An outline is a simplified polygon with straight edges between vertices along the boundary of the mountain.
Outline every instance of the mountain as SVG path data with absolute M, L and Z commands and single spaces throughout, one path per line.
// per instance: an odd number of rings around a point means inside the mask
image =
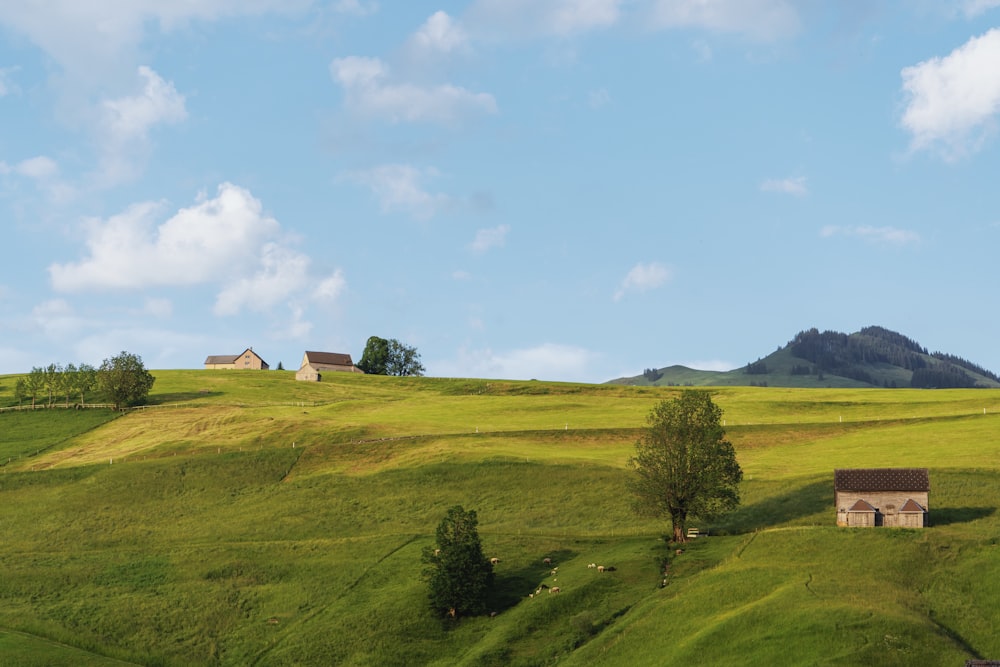
M 703 371 L 677 365 L 658 369 L 646 369 L 641 375 L 610 380 L 610 384 L 671 386 L 863 387 L 902 388 L 1000 388 L 1000 376 L 957 356 L 938 352 L 930 353 L 915 341 L 899 333 L 877 326 L 870 326 L 851 334 L 829 331 L 820 332 L 815 328 L 800 332 L 784 346 L 767 356 L 730 371 Z

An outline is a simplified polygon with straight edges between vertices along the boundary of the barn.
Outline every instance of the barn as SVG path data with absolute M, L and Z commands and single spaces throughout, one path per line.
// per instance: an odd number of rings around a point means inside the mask
M 927 468 L 869 468 L 865 469 L 838 469 L 834 470 L 835 494 L 835 504 L 837 511 L 837 525 L 855 527 L 898 527 L 921 528 L 928 525 L 929 507 L 929 474 Z
M 322 380 L 323 373 L 329 371 L 336 372 L 363 373 L 353 362 L 349 354 L 310 351 L 306 351 L 299 369 L 296 374 L 296 380 L 318 382 Z

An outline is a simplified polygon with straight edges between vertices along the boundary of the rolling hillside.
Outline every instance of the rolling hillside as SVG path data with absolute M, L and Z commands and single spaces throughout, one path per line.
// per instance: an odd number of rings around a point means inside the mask
M 930 353 L 913 340 L 882 327 L 868 327 L 850 335 L 832 331 L 820 332 L 815 329 L 801 332 L 785 345 L 768 355 L 737 369 L 722 372 L 697 370 L 678 365 L 655 369 L 646 369 L 642 375 L 615 379 L 608 383 L 636 386 L 751 386 L 825 388 L 877 387 L 884 388 L 1000 388 L 1000 376 L 958 356 L 939 352 Z
M 666 524 L 634 517 L 624 487 L 627 459 L 652 404 L 676 392 L 673 388 L 340 375 L 320 384 L 296 383 L 291 372 L 158 370 L 150 407 L 126 413 L 57 409 L 0 413 L 0 569 L 0 657 L 18 665 L 686 665 L 694 663 L 890 665 L 947 664 L 999 656 L 1000 545 L 1000 390 L 712 388 L 745 475 L 740 509 L 719 521 L 699 526 L 712 535 L 685 545 L 681 554 L 663 541 Z M 491 616 L 443 623 L 428 613 L 419 555 L 446 510 L 457 503 L 477 511 L 485 550 L 500 559 Z M 923 530 L 850 530 L 834 527 L 832 469 L 859 466 L 927 466 L 931 471 L 931 527 Z M 11 403 L 12 377 L 0 378 L 0 403 Z M 562 594 L 529 596 L 541 583 L 560 586 Z M 586 566 L 593 562 L 617 567 L 603 574 Z

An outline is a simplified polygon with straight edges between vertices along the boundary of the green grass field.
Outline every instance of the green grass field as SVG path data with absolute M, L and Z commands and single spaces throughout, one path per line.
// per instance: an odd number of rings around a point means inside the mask
M 342 376 L 320 384 L 297 383 L 288 372 L 159 371 L 149 407 L 118 416 L 106 410 L 43 410 L 0 413 L 0 500 L 0 665 L 602 665 L 773 664 L 902 665 L 960 664 L 968 658 L 1000 658 L 1000 516 L 1000 390 L 712 389 L 744 470 L 743 505 L 677 554 L 663 540 L 667 524 L 634 517 L 625 491 L 626 463 L 650 407 L 676 389 L 554 383 Z M 419 557 L 448 506 L 477 509 L 484 549 L 501 558 L 492 607 L 498 615 L 445 623 L 428 613 Z M 832 469 L 865 466 L 915 466 L 931 468 L 931 527 L 923 530 L 847 530 L 834 527 Z M 0 405 L 12 405 L 13 378 L 0 378 Z M 560 586 L 562 593 L 530 596 L 542 583 Z M 593 562 L 617 567 L 602 574 L 586 566 Z M 541 562 L 552 557 L 557 573 Z

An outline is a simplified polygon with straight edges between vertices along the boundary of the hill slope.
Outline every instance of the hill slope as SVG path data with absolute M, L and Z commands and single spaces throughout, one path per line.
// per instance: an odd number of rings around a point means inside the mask
M 652 404 L 675 393 L 669 388 L 342 375 L 319 384 L 299 383 L 283 372 L 157 371 L 152 407 L 107 419 L 83 409 L 0 413 L 0 503 L 8 509 L 0 526 L 0 656 L 12 651 L 18 665 L 480 665 L 744 663 L 749 664 L 960 664 L 965 659 L 1000 655 L 1000 563 L 995 553 L 1000 531 L 995 499 L 1000 497 L 1000 391 L 713 388 L 745 474 L 741 508 L 718 522 L 700 525 L 713 536 L 690 543 L 680 555 L 662 541 L 664 523 L 634 517 L 625 488 L 627 459 Z M 456 504 L 477 510 L 485 550 L 500 559 L 491 607 L 498 615 L 443 624 L 428 614 L 419 556 L 446 510 Z M 931 529 L 854 532 L 833 527 L 832 469 L 858 465 L 931 467 Z M 542 584 L 560 586 L 562 593 L 529 596 Z M 616 571 L 599 573 L 587 564 L 615 565 Z M 0 380 L 0 402 L 10 383 Z
M 885 328 L 873 326 L 852 334 L 812 329 L 801 332 L 777 351 L 737 369 L 722 372 L 698 370 L 677 366 L 646 370 L 642 375 L 615 379 L 608 383 L 641 386 L 725 386 L 926 388 L 1000 388 L 1000 376 L 957 356 L 939 352 L 930 353 L 913 340 Z

